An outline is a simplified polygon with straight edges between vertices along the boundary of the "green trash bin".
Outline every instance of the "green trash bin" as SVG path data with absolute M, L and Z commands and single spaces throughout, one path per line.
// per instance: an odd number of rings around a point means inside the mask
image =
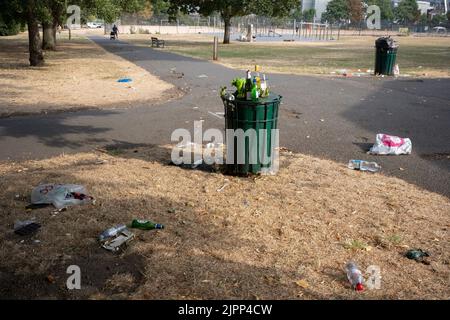
M 275 141 L 272 141 L 277 133 L 272 134 L 272 129 L 279 129 L 277 124 L 279 107 L 282 97 L 271 92 L 268 97 L 260 98 L 256 101 L 252 101 L 240 99 L 230 100 L 224 97 L 223 100 L 225 108 L 225 122 L 227 149 L 226 172 L 233 175 L 244 175 L 260 173 L 266 170 L 269 171 L 273 164 L 275 152 Z M 236 133 L 240 128 L 247 137 L 241 142 L 238 141 L 239 135 L 234 134 L 231 138 L 229 129 Z M 253 129 L 256 134 L 252 139 L 249 129 Z M 231 145 L 229 138 L 233 139 L 233 150 L 229 149 Z M 259 129 L 266 129 L 265 133 Z M 231 154 L 232 160 L 228 159 Z
M 379 37 L 375 42 L 376 53 L 375 60 L 375 75 L 387 75 L 389 76 L 394 75 L 394 68 L 396 63 L 396 59 L 398 47 L 397 43 L 393 39 L 389 37 Z

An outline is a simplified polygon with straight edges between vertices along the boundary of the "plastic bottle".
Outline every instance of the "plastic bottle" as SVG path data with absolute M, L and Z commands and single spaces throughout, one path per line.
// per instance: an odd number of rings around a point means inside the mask
M 362 160 L 352 160 L 354 159 L 350 160 L 348 164 L 348 168 L 351 169 L 363 171 L 377 172 L 382 168 L 375 162 L 370 162 Z
M 165 228 L 164 227 L 162 224 L 154 223 L 148 220 L 142 220 L 134 219 L 132 222 L 131 226 L 132 228 L 136 228 L 144 230 L 161 229 Z
M 362 291 L 364 290 L 363 283 L 363 279 L 361 271 L 358 268 L 354 262 L 347 262 L 346 267 L 347 277 L 354 290 L 358 291 Z
M 126 225 L 117 225 L 117 226 L 110 228 L 106 230 L 99 236 L 99 240 L 102 241 L 104 241 L 109 238 L 113 237 L 117 235 L 121 232 L 126 229 Z
M 268 94 L 267 90 L 267 86 L 266 77 L 264 73 L 263 75 L 260 87 L 261 92 L 260 96 L 262 97 L 266 97 Z
M 259 71 L 260 71 L 260 67 L 259 65 L 255 65 L 255 75 L 254 79 L 256 79 L 256 83 L 258 88 L 262 87 L 261 86 L 261 79 Z

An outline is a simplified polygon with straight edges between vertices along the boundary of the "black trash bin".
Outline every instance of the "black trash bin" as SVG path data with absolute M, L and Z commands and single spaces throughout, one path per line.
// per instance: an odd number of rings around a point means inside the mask
M 396 63 L 396 59 L 398 47 L 396 41 L 390 37 L 382 37 L 378 38 L 375 42 L 376 51 L 375 62 L 375 75 L 394 75 L 394 67 Z

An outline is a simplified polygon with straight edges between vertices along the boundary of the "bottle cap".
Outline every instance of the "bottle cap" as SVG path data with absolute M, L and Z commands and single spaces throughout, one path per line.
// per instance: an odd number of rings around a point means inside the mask
M 358 283 L 355 288 L 356 291 L 363 291 L 364 289 L 363 285 L 360 283 Z

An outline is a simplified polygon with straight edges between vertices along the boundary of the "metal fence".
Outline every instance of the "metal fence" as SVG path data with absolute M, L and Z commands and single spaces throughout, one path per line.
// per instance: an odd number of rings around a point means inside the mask
M 318 41 L 325 40 L 336 40 L 343 36 L 373 36 L 391 34 L 402 34 L 406 35 L 412 33 L 425 36 L 450 36 L 446 29 L 435 30 L 433 26 L 417 24 L 401 25 L 386 21 L 382 21 L 380 30 L 369 30 L 364 20 L 359 23 L 333 24 L 325 22 L 309 22 L 286 18 L 276 18 L 251 15 L 242 17 L 236 17 L 231 20 L 231 34 L 234 39 L 247 34 L 248 25 L 253 25 L 253 33 L 256 38 L 277 39 L 288 41 L 297 39 Z M 183 15 L 172 21 L 168 16 L 154 16 L 149 19 L 141 18 L 135 15 L 128 15 L 121 16 L 119 24 L 122 33 L 154 33 L 158 34 L 189 33 L 202 33 L 220 35 L 224 33 L 224 22 L 218 14 L 206 17 L 198 15 Z

